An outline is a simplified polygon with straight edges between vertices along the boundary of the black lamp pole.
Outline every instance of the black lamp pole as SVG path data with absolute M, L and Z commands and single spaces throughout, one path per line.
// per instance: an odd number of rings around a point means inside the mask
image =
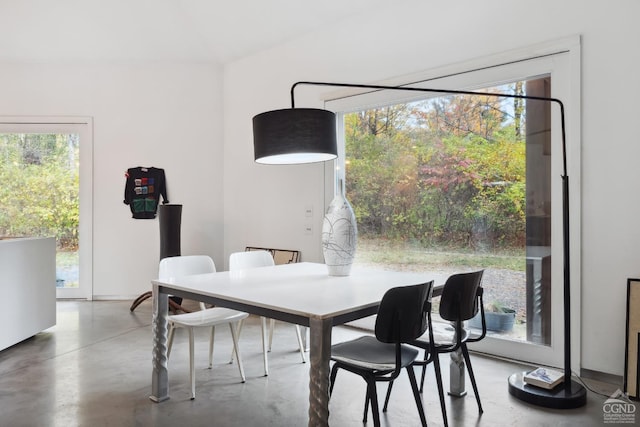
M 564 315 L 564 386 L 549 390 L 539 388 L 526 384 L 523 380 L 524 372 L 511 375 L 508 382 L 510 394 L 521 400 L 541 406 L 559 409 L 577 408 L 586 405 L 586 391 L 583 386 L 571 380 L 571 320 L 570 297 L 570 251 L 569 228 L 569 178 L 567 172 L 567 157 L 565 115 L 564 105 L 561 100 L 555 98 L 521 95 L 501 94 L 473 91 L 377 85 L 325 82 L 300 81 L 293 84 L 291 88 L 291 109 L 278 110 L 259 114 L 253 118 L 254 134 L 254 153 L 257 162 L 281 164 L 292 163 L 303 163 L 333 159 L 338 155 L 335 137 L 335 114 L 332 121 L 327 119 L 328 110 L 316 109 L 295 109 L 295 89 L 300 85 L 339 87 L 381 90 L 396 90 L 461 95 L 474 95 L 504 98 L 545 101 L 555 103 L 560 107 L 562 138 L 563 171 L 562 178 L 563 213 Z M 282 160 L 282 156 L 286 157 L 292 154 L 300 155 L 300 151 L 310 155 L 317 154 L 321 156 L 316 160 Z M 296 149 L 296 142 L 299 135 L 302 142 L 297 145 L 301 150 Z M 270 162 L 269 156 L 277 160 Z M 318 136 L 314 142 L 314 135 Z M 310 126 L 314 131 L 310 132 Z

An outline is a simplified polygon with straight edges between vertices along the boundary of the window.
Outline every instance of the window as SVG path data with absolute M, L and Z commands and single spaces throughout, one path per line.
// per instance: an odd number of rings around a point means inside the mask
M 485 303 L 489 309 L 513 309 L 514 327 L 505 331 L 497 324 L 491 338 L 477 345 L 479 350 L 559 367 L 562 363 L 562 267 L 561 136 L 559 130 L 559 109 L 550 102 L 478 96 L 418 96 L 398 91 L 378 91 L 365 94 L 343 94 L 325 104 L 344 119 L 337 124 L 344 137 L 341 155 L 337 165 L 337 178 L 345 180 L 346 194 L 358 218 L 359 236 L 356 262 L 389 268 L 425 271 L 441 283 L 452 272 L 484 268 Z M 414 85 L 420 87 L 456 89 L 559 98 L 573 107 L 568 114 L 570 174 L 579 179 L 579 115 L 577 97 L 571 90 L 576 55 L 569 51 L 493 67 L 471 67 L 474 71 Z M 579 191 L 573 191 L 571 218 L 572 235 L 571 246 L 579 245 Z M 579 294 L 579 251 L 572 251 L 572 302 Z M 579 319 L 579 307 L 573 307 L 572 319 Z M 579 328 L 579 322 L 573 321 L 572 330 Z
M 81 117 L 71 123 L 69 119 L 43 118 L 0 118 L 0 170 L 0 181 L 3 189 L 0 193 L 0 235 L 16 237 L 25 236 L 52 236 L 56 238 L 56 279 L 52 286 L 56 286 L 56 293 L 59 298 L 91 298 L 92 282 L 92 228 L 92 146 L 90 129 L 91 119 Z
M 78 246 L 79 194 L 79 134 L 69 134 L 12 133 L 14 134 L 0 134 L 0 180 L 2 184 L 0 194 L 0 234 L 13 237 L 54 236 L 56 240 L 57 254 L 56 287 L 78 287 L 79 283 Z
M 344 114 L 345 168 L 346 195 L 355 211 L 359 229 L 359 241 L 356 263 L 382 265 L 387 268 L 432 271 L 447 275 L 457 272 L 484 269 L 485 300 L 488 308 L 507 320 L 500 323 L 489 322 L 493 333 L 513 339 L 549 344 L 550 336 L 540 333 L 549 330 L 550 305 L 542 302 L 544 295 L 535 308 L 527 307 L 535 292 L 542 295 L 544 287 L 541 263 L 544 256 L 530 263 L 536 265 L 536 279 L 527 269 L 527 259 L 533 259 L 532 250 L 550 257 L 550 219 L 551 215 L 549 103 L 515 98 L 475 95 L 453 95 L 390 105 Z M 549 96 L 550 77 L 539 77 L 486 89 L 487 93 L 523 96 Z

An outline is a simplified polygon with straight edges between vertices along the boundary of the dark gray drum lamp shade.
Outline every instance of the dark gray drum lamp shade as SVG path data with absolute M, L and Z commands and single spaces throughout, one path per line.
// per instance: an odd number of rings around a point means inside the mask
M 321 162 L 337 158 L 336 122 L 335 113 L 326 110 L 307 108 L 291 108 L 271 111 L 256 115 L 253 119 L 254 149 L 255 162 L 263 164 L 295 164 Z

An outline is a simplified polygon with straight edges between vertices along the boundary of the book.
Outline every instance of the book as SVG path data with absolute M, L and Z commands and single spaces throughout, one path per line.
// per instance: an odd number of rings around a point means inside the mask
M 540 367 L 536 369 L 529 372 L 524 375 L 524 382 L 528 384 L 546 389 L 552 389 L 564 381 L 564 373 L 559 371 Z

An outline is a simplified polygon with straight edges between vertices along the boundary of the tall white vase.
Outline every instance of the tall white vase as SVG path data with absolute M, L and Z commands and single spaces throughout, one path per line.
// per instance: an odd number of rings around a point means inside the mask
M 357 226 L 355 216 L 352 207 L 341 192 L 334 197 L 331 202 L 324 218 L 322 230 L 322 244 L 324 259 L 327 266 L 329 275 L 334 276 L 348 276 L 350 272 L 356 252 L 357 236 Z

